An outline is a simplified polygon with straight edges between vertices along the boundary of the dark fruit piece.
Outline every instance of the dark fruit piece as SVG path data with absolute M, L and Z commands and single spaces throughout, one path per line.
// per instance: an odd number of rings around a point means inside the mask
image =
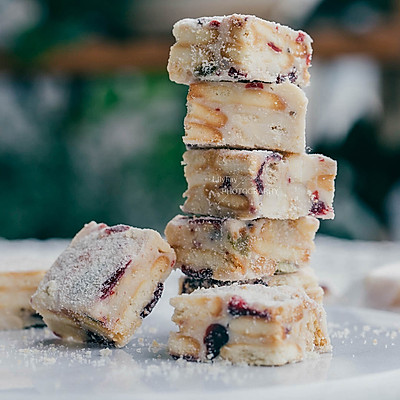
M 261 165 L 257 173 L 257 175 L 255 179 L 254 180 L 258 194 L 261 195 L 264 193 L 264 184 L 262 179 L 261 178 L 262 173 L 265 165 L 265 160 Z
M 220 350 L 229 340 L 229 336 L 227 330 L 223 325 L 217 324 L 211 324 L 207 329 L 203 340 L 206 347 L 206 354 L 208 359 L 213 359 L 220 354 Z
M 246 83 L 245 88 L 256 88 L 263 89 L 264 87 L 263 83 L 261 82 L 251 82 L 247 84 Z
M 291 83 L 295 83 L 297 79 L 298 78 L 295 70 L 293 71 L 292 71 L 288 74 L 288 78 Z
M 197 362 L 199 361 L 198 358 L 192 355 L 179 355 L 171 354 L 171 357 L 175 360 L 181 359 L 192 362 Z
M 145 306 L 140 315 L 141 318 L 144 318 L 150 314 L 161 297 L 164 287 L 163 283 L 159 282 L 156 289 L 150 302 Z
M 244 73 L 240 71 L 233 67 L 231 67 L 228 72 L 228 76 L 232 77 L 236 79 L 240 77 L 244 77 L 244 79 L 247 75 L 247 73 Z
M 233 316 L 253 316 L 270 320 L 271 316 L 267 310 L 261 311 L 253 309 L 239 296 L 234 295 L 231 299 L 228 305 L 228 312 Z
M 304 33 L 300 32 L 299 33 L 296 39 L 297 44 L 298 43 L 302 43 L 303 42 L 305 37 Z
M 216 20 L 212 20 L 211 22 L 210 20 L 209 26 L 212 28 L 218 28 L 220 26 L 220 22 Z
M 182 265 L 180 269 L 185 275 L 198 279 L 208 279 L 212 277 L 213 273 L 211 269 L 209 268 L 204 268 L 199 270 L 195 270 L 189 267 Z
M 312 200 L 312 204 L 310 210 L 310 214 L 315 216 L 322 215 L 326 215 L 330 210 L 330 208 L 326 206 L 324 202 L 319 199 L 319 195 L 318 191 L 314 191 L 311 198 Z
M 129 265 L 131 264 L 132 260 L 129 260 L 126 264 L 118 268 L 111 277 L 106 280 L 103 284 L 101 290 L 101 294 L 100 299 L 102 300 L 113 294 L 114 294 L 113 288 L 115 287 Z
M 123 232 L 129 229 L 130 227 L 126 225 L 121 224 L 106 228 L 104 232 L 108 235 L 115 233 L 118 233 Z
M 273 50 L 276 52 L 282 52 L 282 49 L 278 47 L 272 42 L 268 42 L 268 46 Z
M 94 343 L 99 344 L 110 347 L 115 347 L 115 343 L 114 342 L 109 340 L 101 335 L 95 332 L 91 331 L 86 331 L 86 341 L 89 343 Z

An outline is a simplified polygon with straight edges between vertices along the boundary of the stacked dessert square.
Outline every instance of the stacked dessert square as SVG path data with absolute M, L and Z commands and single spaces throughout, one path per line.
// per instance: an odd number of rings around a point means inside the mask
M 309 351 L 330 351 L 325 312 L 322 305 L 323 292 L 309 263 L 319 222 L 317 218 L 332 219 L 336 162 L 325 156 L 305 153 L 305 119 L 307 99 L 301 88 L 308 84 L 312 50 L 310 37 L 305 33 L 251 16 L 232 15 L 221 17 L 185 19 L 175 24 L 173 31 L 176 41 L 171 49 L 168 69 L 171 81 L 189 85 L 184 142 L 188 148 L 183 157 L 188 188 L 182 210 L 190 216 L 177 216 L 167 225 L 165 234 L 177 257 L 176 266 L 186 275 L 181 280 L 180 295 L 170 300 L 175 309 L 173 320 L 180 330 L 170 335 L 169 350 L 172 356 L 207 362 L 219 356 L 230 361 L 261 365 L 278 365 L 302 360 Z

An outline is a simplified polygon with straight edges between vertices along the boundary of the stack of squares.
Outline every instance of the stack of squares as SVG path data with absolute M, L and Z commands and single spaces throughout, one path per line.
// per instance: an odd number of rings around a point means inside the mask
M 319 222 L 317 218 L 332 219 L 336 162 L 325 156 L 305 153 L 305 119 L 307 99 L 301 88 L 309 83 L 308 67 L 311 61 L 311 38 L 305 33 L 251 16 L 231 15 L 231 16 L 181 20 L 174 27 L 173 33 L 177 41 L 171 49 L 168 69 L 171 81 L 189 85 L 184 142 L 188 149 L 184 155 L 185 175 L 188 185 L 182 210 L 191 216 L 177 216 L 167 225 L 165 235 L 177 254 L 176 266 L 186 275 L 181 280 L 180 295 L 170 300 L 175 309 L 173 320 L 180 330 L 170 335 L 169 350 L 172 356 L 201 361 L 207 361 L 219 357 L 235 362 L 262 365 L 279 365 L 302 360 L 308 352 L 331 350 L 326 327 L 326 316 L 322 304 L 323 292 L 309 263 Z

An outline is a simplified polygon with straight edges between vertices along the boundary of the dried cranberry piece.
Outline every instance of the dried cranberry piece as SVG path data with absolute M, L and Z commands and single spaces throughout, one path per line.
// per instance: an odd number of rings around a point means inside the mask
M 231 67 L 228 72 L 228 75 L 236 79 L 240 77 L 246 77 L 247 75 L 247 73 L 244 73 L 240 71 L 233 67 Z
M 92 331 L 86 330 L 86 342 L 90 343 L 94 343 L 99 344 L 110 347 L 115 347 L 115 343 L 112 341 L 97 333 Z
M 329 207 L 327 207 L 325 203 L 319 199 L 319 195 L 318 191 L 314 191 L 311 196 L 312 204 L 310 210 L 310 214 L 316 216 L 321 215 L 325 215 L 330 211 Z
M 211 22 L 210 20 L 209 26 L 212 28 L 218 28 L 220 26 L 220 22 L 216 20 L 212 20 Z
M 113 275 L 104 282 L 101 289 L 101 294 L 100 299 L 102 300 L 113 294 L 114 294 L 113 288 L 114 288 L 125 272 L 125 271 L 130 264 L 131 264 L 132 260 L 129 260 L 126 264 L 118 268 L 113 274 Z
M 255 179 L 254 180 L 258 194 L 261 195 L 264 193 L 264 184 L 262 179 L 261 178 L 262 173 L 265 165 L 265 160 L 261 165 L 257 173 L 257 175 Z
M 206 354 L 208 359 L 213 359 L 220 354 L 220 350 L 229 340 L 229 335 L 226 327 L 220 324 L 212 324 L 208 326 L 203 341 L 206 347 Z
M 300 32 L 299 33 L 296 39 L 297 44 L 298 43 L 302 43 L 303 42 L 305 37 L 304 33 Z
M 153 294 L 153 296 L 150 302 L 145 306 L 140 315 L 141 318 L 144 318 L 150 314 L 161 297 L 164 287 L 163 283 L 159 282 L 156 289 Z
M 129 230 L 130 227 L 126 225 L 121 224 L 110 227 L 107 227 L 104 231 L 107 235 L 111 235 L 110 234 L 123 232 L 127 230 Z
M 251 82 L 247 84 L 246 83 L 245 88 L 256 88 L 263 89 L 264 87 L 263 83 L 261 82 Z
M 198 358 L 192 355 L 188 355 L 184 354 L 185 355 L 179 355 L 171 354 L 171 357 L 175 360 L 182 359 L 186 361 L 192 362 L 196 362 L 199 361 Z
M 193 278 L 200 279 L 208 279 L 212 277 L 213 273 L 211 269 L 209 268 L 204 268 L 199 270 L 195 270 L 191 268 L 184 265 L 182 265 L 180 269 L 184 274 Z
M 291 71 L 288 75 L 288 78 L 291 83 L 295 83 L 296 82 L 298 77 L 296 71 L 295 70 Z
M 231 299 L 228 305 L 228 312 L 233 316 L 254 316 L 262 318 L 269 320 L 271 317 L 270 313 L 267 310 L 261 311 L 251 308 L 245 300 L 239 296 L 235 295 Z
M 272 42 L 269 42 L 267 43 L 270 48 L 276 52 L 282 52 L 282 49 L 277 46 Z

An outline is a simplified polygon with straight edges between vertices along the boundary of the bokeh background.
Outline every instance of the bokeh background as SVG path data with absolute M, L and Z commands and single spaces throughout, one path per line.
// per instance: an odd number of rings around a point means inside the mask
M 253 14 L 306 30 L 315 39 L 311 86 L 306 90 L 310 100 L 307 123 L 308 146 L 311 152 L 321 152 L 338 160 L 339 171 L 336 185 L 335 220 L 322 223 L 321 231 L 327 234 L 350 239 L 377 240 L 400 240 L 400 2 L 396 0 L 245 0 L 201 0 L 94 1 L 56 0 L 0 0 L 0 238 L 28 238 L 71 237 L 86 222 L 93 220 L 154 228 L 163 231 L 165 225 L 178 211 L 186 185 L 180 163 L 184 147 L 181 140 L 187 87 L 169 82 L 166 70 L 169 47 L 173 43 L 172 24 L 180 18 L 227 14 L 236 12 Z

